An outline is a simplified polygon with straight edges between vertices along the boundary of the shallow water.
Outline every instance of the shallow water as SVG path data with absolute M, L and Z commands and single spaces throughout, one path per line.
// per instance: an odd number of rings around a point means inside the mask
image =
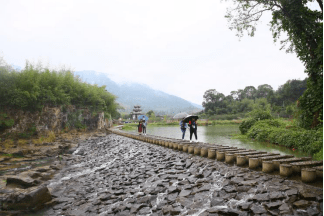
M 213 144 L 217 144 L 236 147 L 240 148 L 251 149 L 270 152 L 275 153 L 279 153 L 282 155 L 293 155 L 296 157 L 305 157 L 310 156 L 303 152 L 297 150 L 293 150 L 285 147 L 268 143 L 253 141 L 249 140 L 233 139 L 231 137 L 232 134 L 240 134 L 239 127 L 238 125 L 215 125 L 213 126 L 199 126 L 197 131 L 198 141 Z M 179 139 L 182 136 L 180 128 L 177 126 L 147 126 L 147 134 Z M 185 135 L 185 140 L 190 140 L 190 133 L 188 128 Z M 193 134 L 192 140 L 196 140 L 195 139 Z

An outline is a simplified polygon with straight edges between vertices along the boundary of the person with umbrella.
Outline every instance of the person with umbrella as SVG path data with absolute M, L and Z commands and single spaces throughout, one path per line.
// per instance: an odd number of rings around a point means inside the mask
M 140 136 L 141 134 L 143 129 L 143 125 L 142 120 L 140 120 L 138 126 L 138 132 Z
M 190 129 L 190 142 L 192 142 L 192 134 L 196 135 L 195 136 L 196 142 L 198 142 L 197 133 L 197 125 L 196 121 L 198 118 L 198 116 L 194 115 L 189 115 L 183 119 L 184 122 L 188 122 L 188 125 Z
M 145 116 L 143 116 L 142 121 L 143 134 L 146 135 L 146 130 L 147 122 L 145 118 Z
M 138 119 L 141 123 L 141 128 L 142 128 L 141 132 L 145 135 L 146 135 L 146 131 L 147 123 L 149 118 L 145 115 L 140 115 L 139 114 Z
M 179 124 L 180 126 L 180 128 L 182 132 L 182 140 L 184 140 L 186 129 L 188 128 L 187 123 L 184 122 L 184 119 L 182 119 Z
M 191 119 L 193 120 L 189 120 L 189 125 L 188 123 L 190 130 L 190 142 L 192 142 L 192 134 L 196 135 L 195 136 L 196 142 L 198 142 L 197 133 L 197 126 L 196 119 L 194 118 Z

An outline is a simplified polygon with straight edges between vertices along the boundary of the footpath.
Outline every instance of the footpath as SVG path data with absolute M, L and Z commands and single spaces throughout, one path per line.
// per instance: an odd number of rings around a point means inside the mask
M 146 215 L 275 215 L 323 215 L 323 189 L 315 187 L 296 181 L 288 180 L 278 175 L 270 175 L 265 173 L 231 165 L 202 157 L 181 152 L 114 134 L 110 134 L 104 137 L 98 137 L 81 142 L 72 155 L 63 155 L 62 162 L 64 168 L 49 181 L 45 184 L 51 195 L 52 199 L 43 205 L 47 208 L 38 213 L 44 215 Z

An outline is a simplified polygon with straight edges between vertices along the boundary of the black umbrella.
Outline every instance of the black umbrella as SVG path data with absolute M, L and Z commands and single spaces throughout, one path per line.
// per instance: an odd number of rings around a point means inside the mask
M 195 115 L 189 115 L 183 119 L 183 122 L 188 123 L 190 120 L 195 119 L 197 120 L 199 117 Z

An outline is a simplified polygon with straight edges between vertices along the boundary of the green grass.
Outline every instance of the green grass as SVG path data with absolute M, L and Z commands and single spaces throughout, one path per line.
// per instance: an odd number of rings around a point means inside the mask
M 136 130 L 137 128 L 137 126 L 134 126 L 138 124 L 128 125 L 129 124 L 125 125 L 121 128 L 124 130 Z

